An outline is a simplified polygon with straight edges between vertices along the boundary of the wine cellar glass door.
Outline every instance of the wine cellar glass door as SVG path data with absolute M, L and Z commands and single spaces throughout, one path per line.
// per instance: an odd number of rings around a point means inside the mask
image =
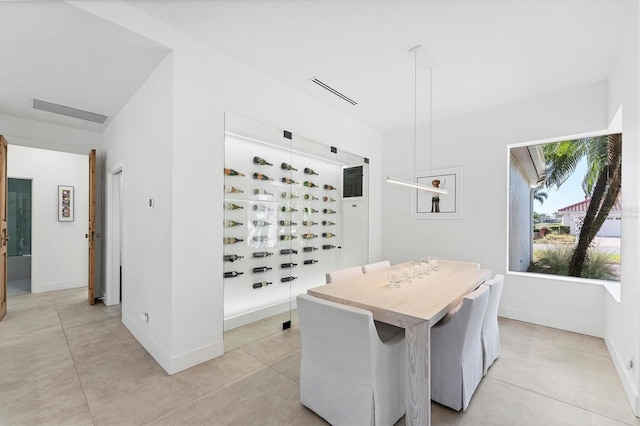
M 325 284 L 325 274 L 336 269 L 368 263 L 368 182 L 364 183 L 365 192 L 355 197 L 353 191 L 343 192 L 344 169 L 362 165 L 364 180 L 368 180 L 368 167 L 363 158 L 343 152 L 331 146 L 310 140 L 281 129 L 228 113 L 225 118 L 224 285 L 224 307 L 225 351 L 251 343 L 297 324 L 296 297 L 311 288 Z

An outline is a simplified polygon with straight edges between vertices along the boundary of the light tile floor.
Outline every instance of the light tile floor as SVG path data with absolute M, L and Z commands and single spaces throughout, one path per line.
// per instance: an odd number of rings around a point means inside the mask
M 86 289 L 47 293 L 9 296 L 7 316 L 0 323 L 0 425 L 34 425 L 41 424 L 134 425 L 143 424 L 166 425 L 323 425 L 327 423 L 299 403 L 300 336 L 295 314 L 291 330 L 278 331 L 284 316 L 262 321 L 224 334 L 227 353 L 223 356 L 169 377 L 121 324 L 119 308 L 85 304 Z M 633 415 L 602 339 L 501 318 L 502 354 L 481 383 L 467 411 L 461 414 L 432 403 L 433 425 L 640 425 Z

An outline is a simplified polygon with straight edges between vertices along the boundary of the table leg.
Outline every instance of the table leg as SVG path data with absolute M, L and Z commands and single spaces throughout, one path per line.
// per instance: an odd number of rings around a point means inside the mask
M 405 424 L 408 426 L 425 426 L 430 425 L 431 406 L 430 389 L 430 329 L 429 322 L 425 321 L 405 329 L 405 337 L 407 348 L 407 354 L 406 411 Z

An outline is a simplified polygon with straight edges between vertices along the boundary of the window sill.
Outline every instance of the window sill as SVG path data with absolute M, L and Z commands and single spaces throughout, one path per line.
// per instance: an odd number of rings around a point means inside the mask
M 598 280 L 572 277 L 557 275 L 526 272 L 509 271 L 505 274 L 514 276 L 527 277 L 537 279 L 546 279 L 556 281 L 561 281 L 589 285 L 596 285 L 603 286 L 614 300 L 618 303 L 620 303 L 620 282 L 603 280 Z

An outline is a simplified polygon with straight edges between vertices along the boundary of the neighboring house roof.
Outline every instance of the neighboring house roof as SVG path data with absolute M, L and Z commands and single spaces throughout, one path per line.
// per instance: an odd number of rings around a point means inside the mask
M 588 198 L 580 202 L 558 209 L 558 212 L 563 213 L 582 212 L 586 213 L 587 210 L 590 203 L 591 199 Z M 611 210 L 610 213 L 619 212 L 622 210 L 621 201 L 621 197 L 620 196 Z

